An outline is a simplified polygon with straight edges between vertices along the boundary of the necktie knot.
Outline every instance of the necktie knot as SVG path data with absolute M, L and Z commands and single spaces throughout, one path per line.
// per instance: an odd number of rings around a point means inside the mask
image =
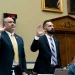
M 11 36 L 14 36 L 14 33 L 11 33 Z
M 52 37 L 50 37 L 51 42 L 52 41 Z

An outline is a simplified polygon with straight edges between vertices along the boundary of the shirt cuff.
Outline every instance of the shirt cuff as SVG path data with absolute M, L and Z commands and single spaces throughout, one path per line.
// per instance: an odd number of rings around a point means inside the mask
M 1 31 L 0 33 L 0 39 L 1 37 Z
M 35 36 L 35 40 L 39 40 L 39 37 L 37 36 Z

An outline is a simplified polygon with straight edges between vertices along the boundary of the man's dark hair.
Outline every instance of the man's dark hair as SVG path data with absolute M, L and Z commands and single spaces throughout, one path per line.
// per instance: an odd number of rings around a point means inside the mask
M 74 55 L 72 58 L 72 61 L 75 57 Z
M 43 23 L 43 29 L 44 27 L 47 22 L 51 22 L 51 20 L 45 20 Z

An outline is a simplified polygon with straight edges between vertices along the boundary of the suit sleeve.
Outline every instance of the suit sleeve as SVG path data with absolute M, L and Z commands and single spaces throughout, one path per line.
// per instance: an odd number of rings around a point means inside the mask
M 33 51 L 34 52 L 38 50 L 39 48 L 39 40 L 35 40 L 35 38 L 32 43 L 30 48 L 32 52 Z
M 74 73 L 70 70 L 69 69 L 68 75 L 74 75 Z
M 0 41 L 1 39 L 1 31 L 0 33 Z

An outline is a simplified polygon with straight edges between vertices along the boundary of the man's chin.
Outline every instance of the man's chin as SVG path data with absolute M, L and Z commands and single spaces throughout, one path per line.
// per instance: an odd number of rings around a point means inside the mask
M 16 28 L 12 28 L 11 31 L 13 32 L 15 29 Z
M 12 28 L 12 30 L 15 30 L 15 28 Z

